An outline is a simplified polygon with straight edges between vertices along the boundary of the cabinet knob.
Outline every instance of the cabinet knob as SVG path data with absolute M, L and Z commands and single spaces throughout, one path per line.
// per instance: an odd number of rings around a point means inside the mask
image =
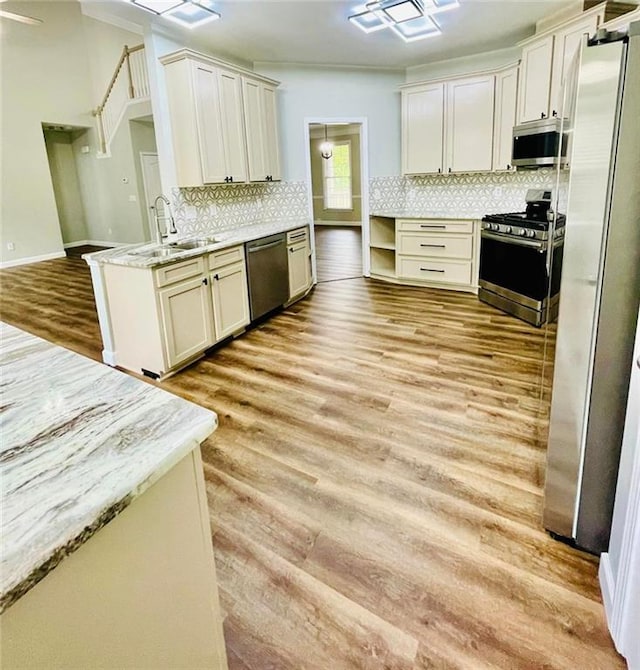
M 229 182 L 232 183 L 233 181 L 233 176 L 230 176 L 229 178 Z
M 213 277 L 214 280 L 218 281 L 219 279 L 219 275 L 217 274 L 216 273 Z
M 506 169 L 509 170 L 511 169 L 511 165 L 509 164 L 507 164 Z
M 448 169 L 449 174 L 450 173 L 452 172 L 452 168 L 450 166 Z
M 542 112 L 540 118 L 543 119 L 547 118 L 547 114 L 544 112 Z
M 557 117 L 558 115 L 557 111 L 555 110 L 553 110 L 552 115 L 553 117 Z
M 438 173 L 442 173 L 442 169 L 440 168 L 438 168 Z
M 228 176 L 224 178 L 225 183 L 228 183 L 229 182 L 229 178 Z
M 202 282 L 204 285 L 208 285 L 208 278 L 205 277 L 202 281 Z

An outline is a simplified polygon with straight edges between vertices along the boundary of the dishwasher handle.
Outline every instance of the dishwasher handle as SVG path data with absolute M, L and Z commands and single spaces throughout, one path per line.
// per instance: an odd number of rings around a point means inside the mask
M 262 251 L 279 245 L 284 244 L 284 239 L 281 239 L 262 245 L 249 246 L 247 249 L 248 253 L 252 253 Z

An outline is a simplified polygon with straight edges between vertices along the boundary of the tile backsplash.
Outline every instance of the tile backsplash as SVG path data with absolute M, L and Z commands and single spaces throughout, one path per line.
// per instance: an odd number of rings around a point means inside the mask
M 369 184 L 370 210 L 410 210 L 414 213 L 451 212 L 456 215 L 478 217 L 488 213 L 524 210 L 526 189 L 531 188 L 559 189 L 559 211 L 566 211 L 566 196 L 568 184 L 568 171 L 561 171 L 558 184 L 555 169 L 540 169 L 536 170 L 504 173 L 477 173 L 410 177 L 396 176 L 371 178 Z M 308 188 L 304 181 L 217 185 L 193 188 L 177 188 L 172 191 L 174 216 L 180 234 L 205 234 L 280 219 L 308 219 Z
M 177 227 L 181 234 L 200 234 L 237 228 L 248 225 L 282 219 L 308 218 L 308 203 L 307 188 L 304 181 L 298 182 L 283 182 L 219 185 L 191 188 L 175 188 L 172 192 L 172 203 Z
M 431 175 L 412 177 L 379 177 L 370 180 L 370 210 L 406 209 L 417 213 L 439 211 L 455 212 L 461 216 L 479 216 L 490 213 L 520 211 L 524 210 L 526 190 L 530 188 L 559 189 L 559 211 L 566 211 L 566 193 L 568 185 L 568 171 L 560 171 L 559 182 L 555 169 L 545 169 L 497 173 L 482 173 Z

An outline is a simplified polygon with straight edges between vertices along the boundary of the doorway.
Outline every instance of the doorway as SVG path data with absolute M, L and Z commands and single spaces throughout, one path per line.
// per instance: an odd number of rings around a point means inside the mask
M 366 257 L 363 250 L 368 243 L 364 238 L 368 236 L 368 174 L 366 138 L 366 119 L 307 119 L 305 124 L 307 159 L 307 176 L 309 199 L 309 211 L 313 221 L 316 263 L 315 274 L 318 283 L 361 277 L 369 270 L 365 267 Z

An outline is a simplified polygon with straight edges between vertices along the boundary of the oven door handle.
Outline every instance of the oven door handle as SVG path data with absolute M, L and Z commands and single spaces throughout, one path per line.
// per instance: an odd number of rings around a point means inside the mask
M 518 246 L 527 247 L 541 251 L 545 251 L 548 245 L 546 241 L 535 241 L 528 239 L 497 234 L 483 230 L 480 237 Z

